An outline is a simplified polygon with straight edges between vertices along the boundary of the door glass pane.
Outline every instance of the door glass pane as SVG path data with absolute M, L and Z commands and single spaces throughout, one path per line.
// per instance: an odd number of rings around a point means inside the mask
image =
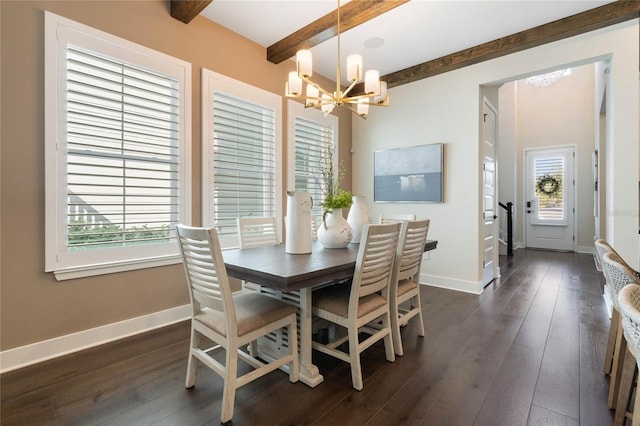
M 560 222 L 565 220 L 564 184 L 565 164 L 563 157 L 543 157 L 534 159 L 534 195 L 537 200 L 537 219 L 540 221 L 556 221 Z

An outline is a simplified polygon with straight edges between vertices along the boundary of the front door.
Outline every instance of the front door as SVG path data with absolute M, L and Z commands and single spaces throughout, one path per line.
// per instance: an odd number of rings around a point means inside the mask
M 562 147 L 558 148 L 532 149 L 525 152 L 526 173 L 525 204 L 525 233 L 526 247 L 568 251 L 574 251 L 574 170 L 575 152 L 574 147 Z
M 497 203 L 496 194 L 496 153 L 497 131 L 496 111 L 485 98 L 483 105 L 483 209 L 483 240 L 482 244 L 483 254 L 483 272 L 482 285 L 485 286 L 499 276 L 497 257 L 497 225 L 496 221 L 497 217 L 496 212 Z

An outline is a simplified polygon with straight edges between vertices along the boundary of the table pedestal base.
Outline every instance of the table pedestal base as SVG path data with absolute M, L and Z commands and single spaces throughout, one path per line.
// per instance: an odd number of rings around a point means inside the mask
M 312 290 L 308 288 L 290 292 L 283 292 L 264 287 L 260 291 L 270 296 L 294 305 L 299 308 L 298 320 L 299 340 L 299 375 L 301 381 L 311 387 L 315 387 L 324 380 L 323 376 L 319 373 L 319 369 L 312 362 L 312 333 L 311 296 Z M 288 353 L 288 337 L 286 334 L 286 330 L 282 329 L 266 337 L 259 339 L 258 344 L 258 352 L 260 357 L 271 360 L 282 356 Z M 288 366 L 285 366 L 281 369 L 288 372 Z

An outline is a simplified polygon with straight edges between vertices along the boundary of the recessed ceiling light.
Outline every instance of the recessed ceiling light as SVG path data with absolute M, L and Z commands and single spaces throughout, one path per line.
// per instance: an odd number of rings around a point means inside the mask
M 364 45 L 366 48 L 373 49 L 379 48 L 383 46 L 384 44 L 384 39 L 383 39 L 379 37 L 373 37 L 366 40 L 365 39 Z

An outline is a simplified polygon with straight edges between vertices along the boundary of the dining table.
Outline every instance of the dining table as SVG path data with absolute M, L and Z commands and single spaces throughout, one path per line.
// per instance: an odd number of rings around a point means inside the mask
M 280 299 L 298 306 L 299 310 L 299 376 L 301 381 L 311 387 L 315 387 L 324 380 L 316 366 L 312 362 L 312 295 L 313 289 L 328 285 L 349 285 L 349 280 L 353 275 L 360 244 L 351 243 L 346 248 L 334 249 L 324 248 L 319 241 L 313 241 L 310 254 L 288 254 L 284 243 L 275 245 L 251 248 L 224 250 L 223 256 L 228 276 L 257 284 L 269 294 Z M 269 352 L 287 350 L 286 343 L 280 336 L 277 341 L 258 346 L 265 349 L 266 356 L 269 357 Z M 425 251 L 434 250 L 437 245 L 437 240 L 426 240 Z

